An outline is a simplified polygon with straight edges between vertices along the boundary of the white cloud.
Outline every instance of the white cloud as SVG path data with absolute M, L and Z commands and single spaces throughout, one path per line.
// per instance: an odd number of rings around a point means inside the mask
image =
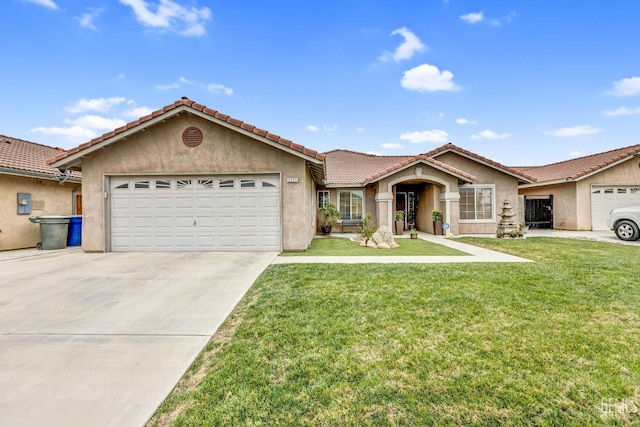
M 402 144 L 398 143 L 384 143 L 380 145 L 382 148 L 391 150 L 402 149 L 404 148 Z
M 31 132 L 34 132 L 52 136 L 61 136 L 70 142 L 79 143 L 94 139 L 97 135 L 95 131 L 78 126 L 73 126 L 71 127 L 38 127 L 31 130 Z
M 23 0 L 23 1 L 36 4 L 47 7 L 53 9 L 58 9 L 58 7 L 56 3 L 52 0 Z
M 311 132 L 315 132 L 319 131 L 319 128 L 316 126 L 312 125 L 308 125 L 307 127 L 306 125 L 306 130 L 310 131 Z
M 207 85 L 207 90 L 213 93 L 217 94 L 222 93 L 229 96 L 233 94 L 233 90 L 221 84 L 211 84 Z
M 66 118 L 65 122 L 72 125 L 79 127 L 90 129 L 97 129 L 109 131 L 125 125 L 127 123 L 123 120 L 118 118 L 106 118 L 101 116 L 93 115 L 86 115 L 73 120 L 67 119 Z
M 94 24 L 94 22 L 100 15 L 106 9 L 102 8 L 99 9 L 88 9 L 91 11 L 83 13 L 81 16 L 75 18 L 79 23 L 81 27 L 90 29 L 98 32 L 98 28 Z
M 433 142 L 437 143 L 448 142 L 449 135 L 446 131 L 442 130 L 435 129 L 433 130 L 427 130 L 420 132 L 413 132 L 402 134 L 400 137 L 400 139 L 408 141 L 412 143 Z
M 330 133 L 334 132 L 338 129 L 338 125 L 336 124 L 332 126 L 323 125 L 323 130 Z
M 398 62 L 402 60 L 410 59 L 416 52 L 421 52 L 426 50 L 427 46 L 421 42 L 417 36 L 406 27 L 402 27 L 391 32 L 391 36 L 398 34 L 404 38 L 404 42 L 392 53 L 385 51 L 378 59 L 384 62 L 391 60 Z
M 579 151 L 571 151 L 570 154 L 571 157 L 580 157 L 584 155 L 584 153 Z
M 123 4 L 132 8 L 137 19 L 142 25 L 162 31 L 172 31 L 185 36 L 200 36 L 206 33 L 204 25 L 211 17 L 211 10 L 206 7 L 199 8 L 183 6 L 171 0 L 160 0 L 159 3 L 152 3 L 150 7 L 146 0 L 118 0 Z
M 579 136 L 596 134 L 602 132 L 602 129 L 595 128 L 589 125 L 580 125 L 578 126 L 570 127 L 566 127 L 549 131 L 544 132 L 544 134 L 552 136 L 561 137 L 572 137 Z
M 149 108 L 145 107 L 136 107 L 131 109 L 124 112 L 123 116 L 136 119 L 151 114 L 153 110 Z
M 102 113 L 110 111 L 115 106 L 125 102 L 127 98 L 121 97 L 112 97 L 106 98 L 100 97 L 102 98 L 88 99 L 82 98 L 75 103 L 74 105 L 66 107 L 67 111 L 73 114 L 83 113 L 90 111 L 102 112 Z
M 124 73 L 120 73 L 119 75 L 118 73 L 117 79 L 120 80 L 124 80 L 126 79 L 126 75 Z
M 169 90 L 179 88 L 183 85 L 186 85 L 196 87 L 202 90 L 210 92 L 216 94 L 224 94 L 230 97 L 233 93 L 233 89 L 230 88 L 222 84 L 216 83 L 203 83 L 195 81 L 192 81 L 184 77 L 179 77 L 177 82 L 166 84 L 158 84 L 154 87 L 159 90 Z
M 629 109 L 629 108 L 623 106 L 615 110 L 608 110 L 603 112 L 604 115 L 611 116 L 632 115 L 640 114 L 640 108 Z
M 175 89 L 180 87 L 180 85 L 176 83 L 172 83 L 168 84 L 159 84 L 155 85 L 155 88 L 159 90 L 166 90 Z
M 469 13 L 465 15 L 460 15 L 460 19 L 467 22 L 471 24 L 474 24 L 483 21 L 484 18 L 482 10 L 481 12 L 473 13 Z
M 450 71 L 446 70 L 441 72 L 437 67 L 429 64 L 423 64 L 404 72 L 401 85 L 407 89 L 421 91 L 452 91 L 460 88 L 452 81 L 454 76 Z
M 456 123 L 460 125 L 476 125 L 478 122 L 474 120 L 469 120 L 465 118 L 458 118 L 457 120 L 456 118 Z
M 635 95 L 640 94 L 640 77 L 631 77 L 622 79 L 613 83 L 613 89 L 608 93 L 617 96 L 631 96 Z
M 473 139 L 489 139 L 493 140 L 498 139 L 503 139 L 508 138 L 513 135 L 506 133 L 499 134 L 493 131 L 486 129 L 476 134 L 469 136 Z
M 356 133 L 360 133 L 358 134 L 364 133 L 366 132 L 366 128 L 362 127 L 358 127 L 357 129 L 356 127 Z

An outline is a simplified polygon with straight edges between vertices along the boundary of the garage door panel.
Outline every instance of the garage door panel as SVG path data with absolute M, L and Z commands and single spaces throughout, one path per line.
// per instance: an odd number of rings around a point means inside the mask
M 640 186 L 616 185 L 610 186 L 593 186 L 591 192 L 592 230 L 607 230 L 606 220 L 611 210 L 617 208 L 635 206 L 640 206 Z
M 279 179 L 275 174 L 266 176 L 173 178 L 153 178 L 137 177 L 112 179 L 111 190 L 111 249 L 115 251 L 138 251 L 263 250 L 275 251 L 280 250 L 280 198 Z

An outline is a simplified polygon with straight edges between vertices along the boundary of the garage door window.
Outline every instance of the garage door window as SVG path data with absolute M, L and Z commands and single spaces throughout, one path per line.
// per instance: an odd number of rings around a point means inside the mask
M 232 179 L 223 179 L 225 180 L 220 180 L 219 185 L 220 188 L 233 188 L 234 186 L 234 180 Z
M 136 180 L 134 184 L 134 188 L 139 189 L 149 189 L 150 187 L 150 182 L 147 180 Z
M 171 182 L 168 180 L 156 180 L 155 183 L 155 188 L 158 189 L 170 189 L 171 187 Z
M 256 186 L 256 181 L 252 179 L 241 179 L 240 186 L 242 188 L 255 188 Z

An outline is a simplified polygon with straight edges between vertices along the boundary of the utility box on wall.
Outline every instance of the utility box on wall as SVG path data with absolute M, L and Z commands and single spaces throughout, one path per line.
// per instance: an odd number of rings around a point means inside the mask
M 17 211 L 18 215 L 26 215 L 31 214 L 32 208 L 32 202 L 30 193 L 17 193 Z

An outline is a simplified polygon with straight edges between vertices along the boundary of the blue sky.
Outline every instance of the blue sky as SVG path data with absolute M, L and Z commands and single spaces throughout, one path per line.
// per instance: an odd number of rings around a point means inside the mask
M 0 3 L 2 56 L 0 72 L 0 133 L 68 149 L 173 102 L 183 96 L 321 152 L 339 148 L 382 154 L 418 154 L 449 142 L 511 166 L 544 164 L 640 143 L 640 1 L 557 2 L 544 0 L 498 1 L 423 0 L 419 1 L 319 1 L 101 0 L 4 0 Z

